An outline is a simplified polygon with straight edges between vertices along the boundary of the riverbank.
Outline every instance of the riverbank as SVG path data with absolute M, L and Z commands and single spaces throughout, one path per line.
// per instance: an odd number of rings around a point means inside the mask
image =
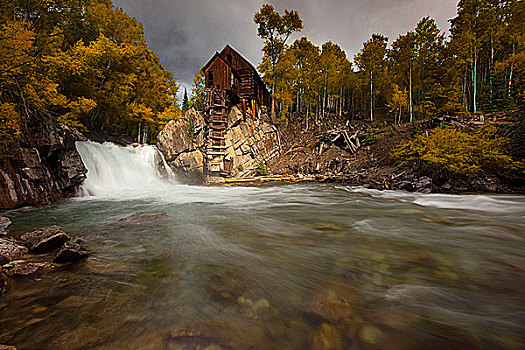
M 394 148 L 417 134 L 427 133 L 439 126 L 453 125 L 474 130 L 483 124 L 480 120 L 481 116 L 459 117 L 431 118 L 398 125 L 389 124 L 385 119 L 371 123 L 363 119 L 350 122 L 346 119 L 331 115 L 329 121 L 317 126 L 310 124 L 308 130 L 304 121 L 288 122 L 280 127 L 281 146 L 279 154 L 268 162 L 265 170 L 276 179 L 283 177 L 285 182 L 302 181 L 334 182 L 385 190 L 397 189 L 411 192 L 460 194 L 465 193 L 525 193 L 525 175 L 520 178 L 510 178 L 501 174 L 481 173 L 475 177 L 459 176 L 452 173 L 440 172 L 428 173 L 422 165 L 416 162 L 397 162 L 392 159 L 391 154 Z M 489 120 L 497 126 L 500 133 L 507 136 L 522 117 L 517 110 L 505 113 L 497 113 L 485 116 L 485 120 Z M 359 147 L 355 149 L 346 141 L 346 135 L 358 135 Z M 336 137 L 331 139 L 325 136 L 334 134 L 334 129 Z M 336 136 L 345 133 L 345 138 Z

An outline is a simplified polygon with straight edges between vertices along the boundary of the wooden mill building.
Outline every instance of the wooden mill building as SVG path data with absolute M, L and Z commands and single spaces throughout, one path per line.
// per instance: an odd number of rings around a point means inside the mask
M 254 118 L 258 117 L 259 106 L 268 106 L 270 101 L 270 95 L 265 85 L 253 65 L 227 44 L 221 52 L 217 52 L 203 68 L 205 79 L 207 131 L 207 142 L 205 162 L 206 173 L 208 182 L 220 181 L 221 177 L 230 176 L 232 169 L 232 160 L 227 151 L 227 147 L 225 143 L 225 134 L 228 127 L 228 120 L 227 115 L 232 107 L 237 106 L 242 112 L 245 119 L 249 110 Z
M 252 110 L 253 115 L 256 116 L 259 106 L 268 106 L 270 101 L 270 95 L 265 85 L 253 65 L 230 46 L 227 44 L 221 52 L 217 52 L 203 68 L 205 76 L 205 88 L 208 106 L 215 104 L 222 99 L 222 104 L 229 108 L 236 106 L 245 113 L 248 108 Z

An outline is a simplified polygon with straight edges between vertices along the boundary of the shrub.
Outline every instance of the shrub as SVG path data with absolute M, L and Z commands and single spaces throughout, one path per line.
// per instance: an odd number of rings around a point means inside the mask
M 263 161 L 260 161 L 257 171 L 257 174 L 260 176 L 264 176 L 268 174 Z
M 392 159 L 401 160 L 418 161 L 429 170 L 444 170 L 454 173 L 469 176 L 473 176 L 483 172 L 502 173 L 523 173 L 525 168 L 523 162 L 517 161 L 507 154 L 508 140 L 496 134 L 496 129 L 493 125 L 487 124 L 471 134 L 454 128 L 437 128 L 426 134 L 420 134 L 398 146 L 391 153 Z
M 378 139 L 373 129 L 368 129 L 367 132 L 364 142 L 365 145 L 370 145 L 375 143 L 379 140 Z
M 190 121 L 189 121 L 187 125 L 188 131 L 188 136 L 190 140 L 194 141 L 196 139 L 195 128 L 194 123 Z

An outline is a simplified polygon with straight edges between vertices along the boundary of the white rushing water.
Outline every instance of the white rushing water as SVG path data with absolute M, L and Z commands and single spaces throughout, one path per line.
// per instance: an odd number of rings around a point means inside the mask
M 240 187 L 233 188 L 215 187 L 190 186 L 177 183 L 174 175 L 161 154 L 155 146 L 147 145 L 135 147 L 131 146 L 122 147 L 110 142 L 100 143 L 89 141 L 77 142 L 76 146 L 88 171 L 87 176 L 79 191 L 79 200 L 89 200 L 93 199 L 118 201 L 133 200 L 150 200 L 160 203 L 169 203 L 176 204 L 200 202 L 215 203 L 223 203 L 227 202 L 243 206 L 246 194 L 258 192 L 258 188 Z
M 209 187 L 181 185 L 176 182 L 173 173 L 156 147 L 149 145 L 134 147 L 130 146 L 124 147 L 108 142 L 102 144 L 89 141 L 77 142 L 77 148 L 88 171 L 86 180 L 81 187 L 79 195 L 84 199 L 109 199 L 114 200 L 147 199 L 165 203 L 189 203 L 193 202 L 224 203 L 234 206 L 249 206 L 258 207 L 266 205 L 274 206 L 284 200 L 286 204 L 296 200 L 309 200 L 309 192 L 301 199 L 293 188 L 284 187 L 276 190 L 270 187 Z M 402 191 L 383 191 L 351 186 L 336 186 L 337 191 L 341 191 L 342 197 L 346 197 L 345 192 L 356 193 L 378 199 L 391 200 L 428 207 L 447 209 L 460 209 L 493 212 L 509 213 L 523 212 L 523 197 L 492 195 L 461 195 L 413 193 Z M 326 187 L 317 184 L 313 191 L 318 191 Z M 271 198 L 267 203 L 261 199 Z M 250 197 L 249 194 L 257 194 L 257 197 Z M 275 196 L 281 199 L 275 202 Z
M 77 142 L 76 146 L 88 171 L 86 181 L 81 185 L 80 196 L 95 196 L 99 197 L 110 196 L 120 196 L 127 197 L 142 192 L 155 191 L 167 187 L 170 183 L 174 183 L 174 177 L 172 171 L 167 165 L 161 154 L 154 146 L 146 145 L 135 147 L 129 146 L 123 147 L 107 142 L 102 144 L 89 141 Z

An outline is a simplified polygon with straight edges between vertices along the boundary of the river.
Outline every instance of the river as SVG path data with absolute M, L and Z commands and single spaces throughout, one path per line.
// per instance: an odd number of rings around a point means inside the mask
M 16 236 L 25 231 L 56 223 L 75 237 L 82 237 L 94 254 L 84 262 L 55 268 L 27 277 L 13 279 L 8 293 L 0 300 L 0 343 L 14 344 L 20 349 L 231 349 L 339 349 L 521 349 L 525 347 L 525 196 L 417 194 L 329 184 L 303 184 L 254 187 L 202 187 L 177 184 L 153 147 L 125 148 L 110 144 L 82 143 L 76 144 L 89 171 L 79 196 L 59 204 L 36 208 L 23 208 L 4 213 L 12 218 L 11 233 Z M 130 224 L 116 223 L 121 219 L 139 212 L 165 212 L 169 218 Z

